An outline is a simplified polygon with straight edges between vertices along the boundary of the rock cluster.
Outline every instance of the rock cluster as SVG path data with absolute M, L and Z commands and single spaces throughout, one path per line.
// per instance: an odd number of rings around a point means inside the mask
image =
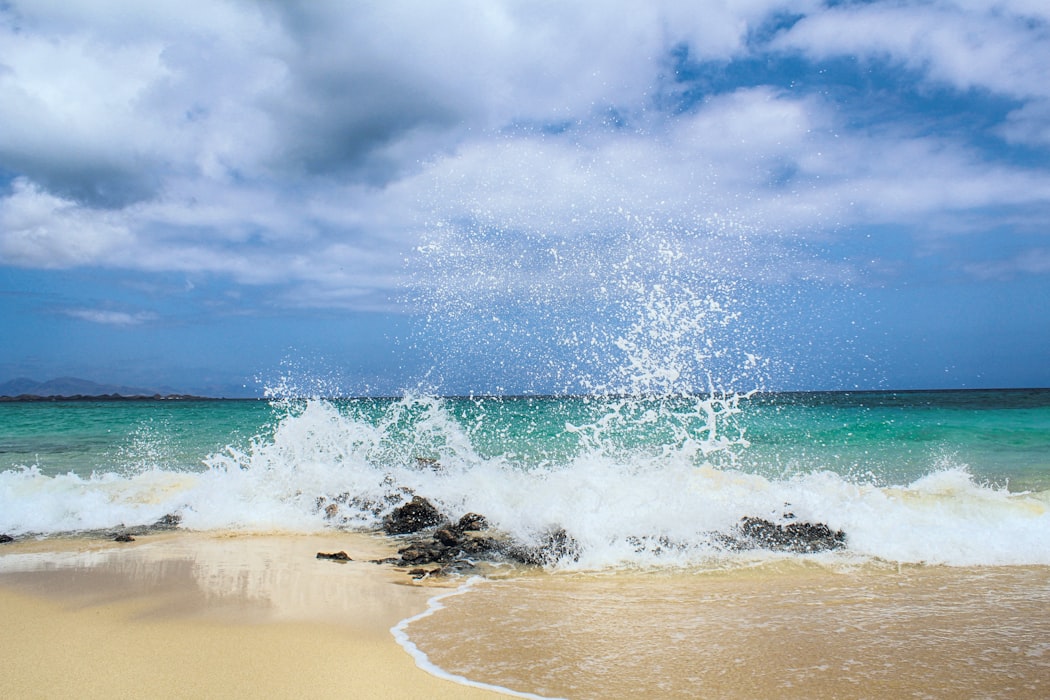
M 178 527 L 181 521 L 181 517 L 177 514 L 168 514 L 163 516 L 152 524 L 134 527 L 128 527 L 122 526 L 117 529 L 105 531 L 105 534 L 114 541 L 119 542 L 133 542 L 137 536 L 142 536 L 158 532 L 174 530 Z
M 396 508 L 384 519 L 383 530 L 386 534 L 398 536 L 404 540 L 404 545 L 398 549 L 398 556 L 377 562 L 411 568 L 410 574 L 417 578 L 470 570 L 481 560 L 513 562 L 532 565 L 551 565 L 564 558 L 579 559 L 579 545 L 563 528 L 554 528 L 542 534 L 538 544 L 529 544 L 518 541 L 506 534 L 492 529 L 484 516 L 474 513 L 467 513 L 454 523 L 425 498 L 414 496 L 409 502 Z M 430 569 L 422 568 L 432 565 L 439 565 Z
M 409 573 L 418 579 L 424 576 L 459 572 L 473 568 L 477 559 L 494 557 L 500 547 L 500 539 L 490 535 L 488 523 L 483 516 L 472 513 L 466 514 L 454 524 L 442 517 L 429 501 L 416 497 L 409 503 L 394 510 L 384 523 L 384 533 L 402 536 L 406 543 L 398 551 L 399 556 L 379 562 L 413 568 Z M 440 565 L 430 570 L 421 567 L 435 564 Z
M 397 556 L 375 562 L 408 568 L 415 578 L 470 570 L 480 561 L 505 561 L 534 566 L 550 566 L 566 560 L 579 561 L 581 545 L 562 527 L 552 527 L 540 535 L 535 543 L 526 543 L 491 528 L 485 516 L 470 512 L 454 523 L 427 499 L 413 495 L 410 501 L 393 509 L 383 522 L 382 532 L 402 539 Z M 791 522 L 786 525 L 755 517 L 744 517 L 732 531 L 725 533 L 712 533 L 712 540 L 727 550 L 761 549 L 805 553 L 842 549 L 846 544 L 846 533 L 833 530 L 825 523 Z M 665 538 L 636 537 L 631 539 L 638 547 L 657 551 L 683 547 Z M 784 520 L 794 519 L 792 514 L 784 513 Z
M 410 499 L 392 509 L 383 520 L 382 532 L 399 540 L 398 556 L 373 562 L 407 568 L 413 577 L 418 578 L 470 571 L 483 562 L 509 562 L 531 566 L 550 566 L 566 561 L 579 561 L 581 546 L 563 527 L 554 526 L 539 534 L 533 542 L 524 542 L 491 527 L 485 516 L 469 512 L 454 522 L 428 499 L 409 493 Z M 802 553 L 810 553 L 842 549 L 846 546 L 846 534 L 823 523 L 793 522 L 794 514 L 784 512 L 782 519 L 789 522 L 782 524 L 758 517 L 745 517 L 729 532 L 711 533 L 711 541 L 726 550 L 737 551 L 755 549 Z M 136 536 L 177 528 L 181 517 L 173 514 L 164 516 L 152 525 L 96 532 L 118 542 L 134 542 Z M 675 541 L 665 536 L 646 536 L 627 538 L 639 551 L 648 550 L 658 554 L 663 551 L 687 549 L 690 543 Z M 339 504 L 353 502 L 350 497 L 338 497 L 332 500 L 318 499 L 318 508 L 334 512 Z M 317 559 L 341 562 L 353 561 L 344 551 L 330 553 L 317 552 Z M 15 541 L 12 536 L 0 532 L 0 544 Z M 381 504 L 372 504 L 378 510 Z
M 412 533 L 443 523 L 444 518 L 434 505 L 427 500 L 416 495 L 410 502 L 397 508 L 384 520 L 383 529 L 387 534 L 396 535 Z
M 729 541 L 735 549 L 751 549 L 756 548 L 804 553 L 810 553 L 845 548 L 846 536 L 843 531 L 832 531 L 830 527 L 822 523 L 799 522 L 780 525 L 761 518 L 745 517 L 737 528 L 738 532 L 732 534 Z

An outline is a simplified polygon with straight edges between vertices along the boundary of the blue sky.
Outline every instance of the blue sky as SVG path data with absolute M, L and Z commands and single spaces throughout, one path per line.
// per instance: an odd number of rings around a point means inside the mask
M 222 395 L 257 394 L 267 387 L 356 394 L 422 389 L 448 393 L 695 389 L 856 389 L 1050 386 L 1050 12 L 1042 0 L 943 2 L 310 2 L 13 0 L 0 5 L 0 378 L 64 376 Z

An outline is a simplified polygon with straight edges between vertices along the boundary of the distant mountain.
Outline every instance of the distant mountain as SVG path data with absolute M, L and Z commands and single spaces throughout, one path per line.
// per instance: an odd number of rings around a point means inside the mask
M 152 396 L 156 394 L 166 394 L 171 392 L 117 385 L 102 384 L 82 379 L 70 377 L 62 377 L 41 382 L 26 378 L 17 378 L 0 384 L 0 396 L 12 397 L 25 395 L 49 397 L 54 396 L 99 396 L 108 395 L 131 396 Z

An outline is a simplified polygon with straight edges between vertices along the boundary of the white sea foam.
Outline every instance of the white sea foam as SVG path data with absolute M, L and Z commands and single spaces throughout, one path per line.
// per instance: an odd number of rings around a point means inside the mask
M 147 524 L 174 512 L 188 529 L 311 532 L 333 527 L 374 528 L 391 509 L 415 493 L 429 498 L 453 519 L 471 511 L 484 514 L 494 526 L 521 540 L 536 542 L 551 528 L 562 527 L 579 545 L 579 559 L 561 561 L 556 566 L 595 569 L 624 566 L 695 566 L 757 556 L 726 551 L 717 534 L 730 532 L 747 515 L 779 522 L 821 522 L 847 533 L 846 555 L 955 565 L 1050 564 L 1050 493 L 1015 493 L 975 482 L 964 468 L 939 465 L 914 482 L 890 487 L 820 469 L 774 478 L 736 469 L 732 460 L 715 459 L 740 444 L 713 430 L 654 449 L 633 450 L 604 439 L 601 427 L 577 428 L 580 448 L 560 461 L 547 458 L 529 466 L 503 453 L 485 455 L 476 446 L 476 423 L 465 427 L 438 398 L 406 398 L 365 419 L 319 399 L 292 406 L 271 432 L 242 450 L 230 448 L 205 460 L 207 468 L 197 473 L 149 467 L 136 473 L 48 476 L 33 468 L 0 472 L 0 533 L 46 533 Z M 419 455 L 437 460 L 418 463 Z M 324 510 L 335 503 L 335 516 Z

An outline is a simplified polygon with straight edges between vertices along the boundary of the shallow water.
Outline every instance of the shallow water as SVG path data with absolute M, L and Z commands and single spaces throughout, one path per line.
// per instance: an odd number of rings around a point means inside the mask
M 1050 567 L 951 568 L 870 563 L 855 567 L 829 567 L 819 563 L 782 560 L 734 570 L 528 576 L 476 584 L 465 594 L 443 598 L 439 611 L 411 623 L 405 631 L 412 643 L 446 673 L 547 697 L 782 698 L 963 697 L 1012 698 L 1046 697 L 1050 685 Z

